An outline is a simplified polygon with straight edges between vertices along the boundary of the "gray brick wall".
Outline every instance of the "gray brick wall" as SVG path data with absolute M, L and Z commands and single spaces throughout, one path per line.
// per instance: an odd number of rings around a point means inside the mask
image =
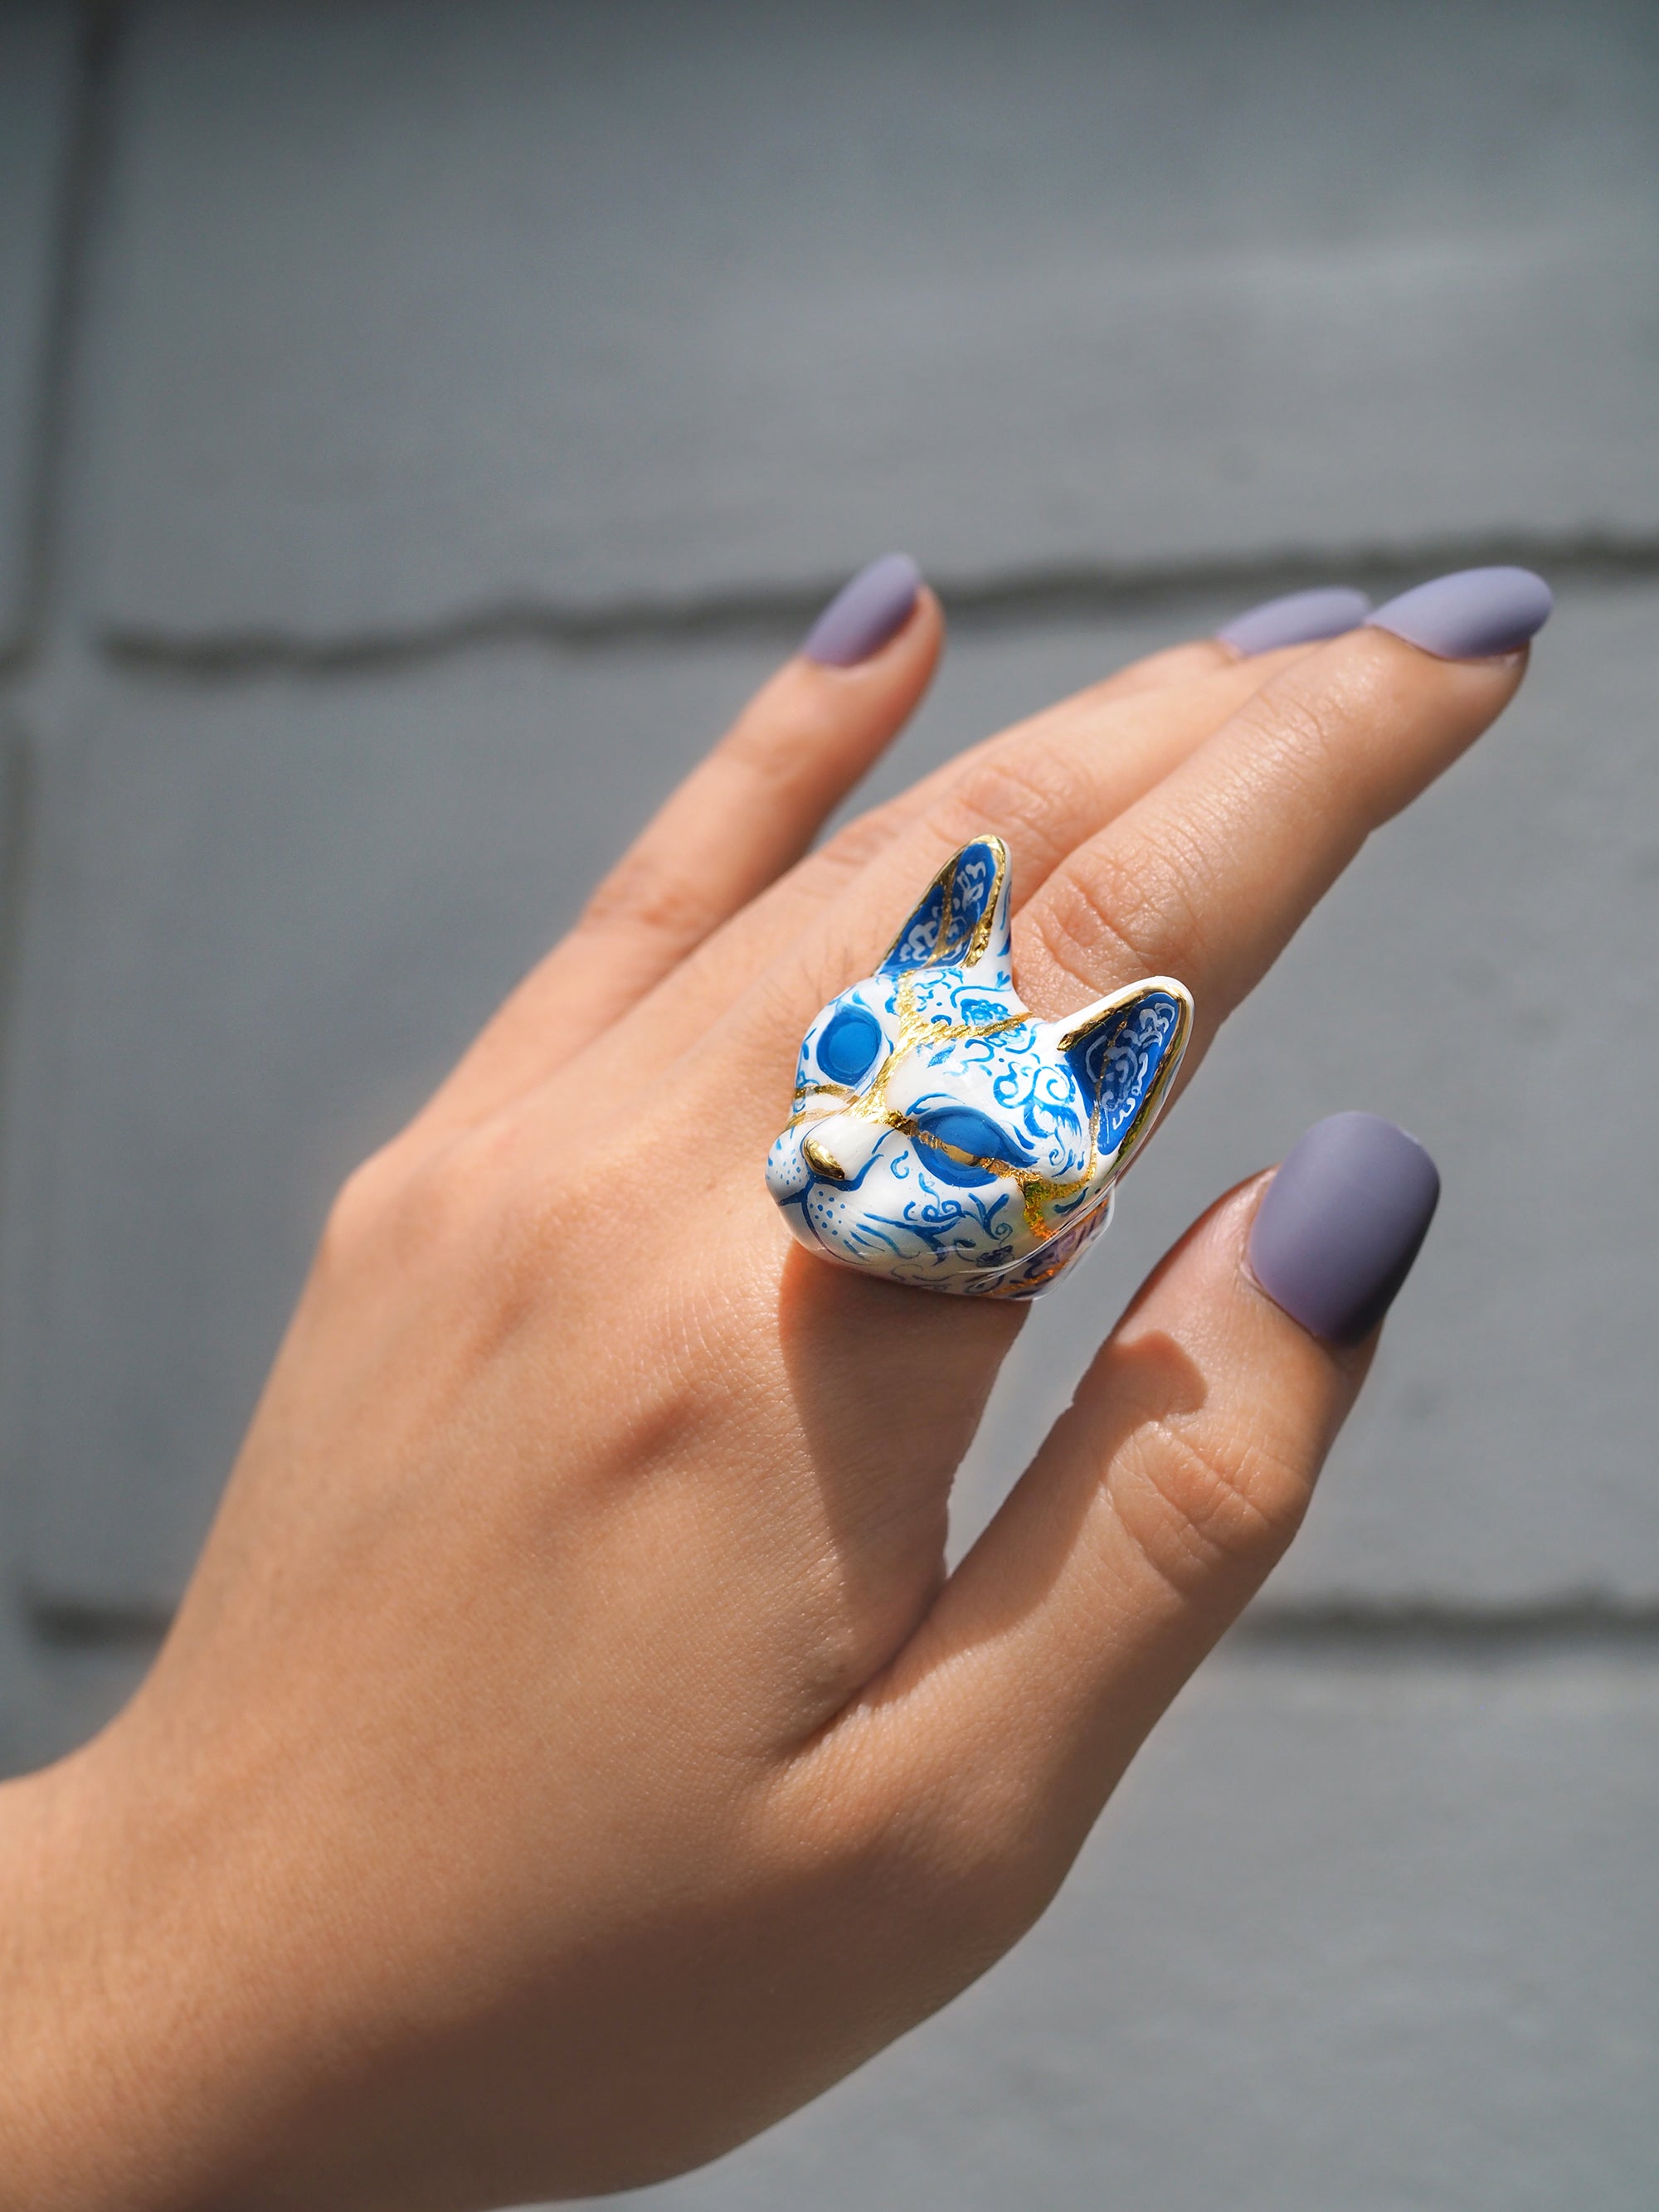
M 0 27 L 0 1038 L 5 1103 L 0 1249 L 0 1765 L 19 1767 L 84 1735 L 136 1675 L 187 1569 L 334 1181 L 416 1098 L 848 566 L 902 543 L 945 584 L 955 629 L 946 673 L 883 785 L 1121 659 L 1295 580 L 1338 575 L 1382 590 L 1465 557 L 1521 552 L 1560 583 L 1560 607 L 1518 709 L 1419 810 L 1381 836 L 1243 1014 L 1138 1175 L 1105 1257 L 1037 1311 L 963 1479 L 959 1534 L 971 1533 L 1139 1271 L 1200 1203 L 1330 1109 L 1364 1103 L 1419 1130 L 1447 1171 L 1443 1213 L 1302 1540 L 1251 1619 L 1176 1707 L 1037 1936 L 940 2020 L 759 2145 L 647 2201 L 668 2208 L 1053 2208 L 1647 2212 L 1659 2191 L 1659 1919 L 1650 1864 L 1659 1790 L 1654 1090 L 1659 1073 L 1659 17 L 1633 0 L 1119 4 L 429 4 L 5 5 Z

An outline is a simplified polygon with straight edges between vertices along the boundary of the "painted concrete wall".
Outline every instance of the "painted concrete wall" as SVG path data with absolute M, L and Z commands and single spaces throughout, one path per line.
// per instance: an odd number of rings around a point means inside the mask
M 1027 1330 L 963 1483 L 962 1531 L 979 1522 L 1143 1267 L 1209 1196 L 1344 1104 L 1391 1113 L 1429 1141 L 1447 1177 L 1443 1214 L 1297 1550 L 1143 1757 L 1044 1927 L 959 2004 L 816 2107 L 710 2172 L 646 2195 L 663 2212 L 1646 2212 L 1659 2197 L 1659 1488 L 1655 1480 L 1659 988 L 1659 17 L 1637 0 L 981 4 L 356 0 L 75 9 L 8 0 L 0 10 L 0 835 L 4 1133 L 0 1255 L 0 1763 L 15 1769 L 77 1740 L 134 1679 L 189 1565 L 334 1182 L 414 1102 L 848 567 L 896 544 L 921 557 L 954 617 L 947 671 L 881 787 L 1130 654 L 1304 580 L 1389 588 L 1474 557 L 1525 557 L 1558 581 L 1561 604 L 1520 704 L 1483 749 L 1373 845 L 1227 1034 L 1133 1184 L 1104 1255 Z

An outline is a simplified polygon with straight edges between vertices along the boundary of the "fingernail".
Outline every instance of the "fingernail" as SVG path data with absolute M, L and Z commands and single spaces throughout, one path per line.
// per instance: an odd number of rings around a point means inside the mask
M 875 560 L 856 574 L 823 609 L 799 648 L 805 657 L 826 665 L 848 667 L 871 658 L 901 629 L 915 606 L 922 580 L 917 563 L 907 555 L 891 552 Z
M 1349 1111 L 1331 1115 L 1310 1127 L 1280 1165 L 1259 1207 L 1249 1244 L 1249 1267 L 1259 1285 L 1274 1303 L 1313 1334 L 1338 1345 L 1358 1345 L 1376 1327 L 1399 1293 L 1426 1234 L 1439 1198 L 1439 1174 L 1425 1148 L 1394 1124 L 1368 1113 Z
M 1371 606 L 1366 594 L 1347 587 L 1325 587 L 1291 593 L 1256 605 L 1217 631 L 1218 640 L 1247 656 L 1294 644 L 1316 641 L 1344 634 L 1362 623 Z
M 1542 578 L 1524 568 L 1498 566 L 1455 572 L 1417 586 L 1392 599 L 1370 617 L 1369 625 L 1385 629 L 1437 657 L 1457 659 L 1494 658 L 1517 651 L 1541 629 L 1553 611 L 1553 594 Z

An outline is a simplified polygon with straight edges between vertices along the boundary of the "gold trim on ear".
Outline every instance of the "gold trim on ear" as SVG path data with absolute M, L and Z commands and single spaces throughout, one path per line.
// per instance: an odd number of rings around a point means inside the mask
M 1010 860 L 1007 846 L 1000 836 L 991 833 L 966 841 L 931 879 L 872 972 L 878 974 L 890 967 L 919 915 L 937 892 L 940 897 L 939 923 L 933 947 L 926 959 L 908 963 L 898 972 L 906 973 L 947 964 L 971 968 L 983 959 L 1009 873 Z M 959 960 L 946 961 L 945 954 L 954 908 L 955 875 L 964 854 L 975 846 L 990 847 L 996 859 L 990 895 Z
M 1178 979 L 1161 975 L 1141 978 L 1076 1015 L 1053 1024 L 1059 1032 L 1055 1043 L 1061 1053 L 1070 1052 L 1102 1024 L 1139 999 L 1157 992 L 1176 1000 L 1178 1008 L 1176 1033 L 1157 1077 L 1112 1157 L 1116 1164 L 1114 1180 L 1125 1170 L 1163 1108 L 1189 1042 L 1194 1019 L 1194 1002 L 1190 992 Z M 1091 1122 L 1091 1138 L 1097 1141 L 1100 1108 L 1097 1101 Z
M 995 866 L 989 896 L 963 954 L 963 969 L 975 968 L 982 961 L 988 950 L 1008 879 L 1010 858 L 1006 846 L 1000 836 L 994 835 L 971 842 L 987 843 L 995 854 Z

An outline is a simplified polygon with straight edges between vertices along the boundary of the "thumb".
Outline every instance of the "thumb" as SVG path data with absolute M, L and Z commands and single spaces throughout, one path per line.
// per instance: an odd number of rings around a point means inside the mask
M 1033 1915 L 1048 1899 L 1129 1759 L 1179 1687 L 1264 1579 L 1297 1528 L 1324 1457 L 1364 1377 L 1381 1317 L 1407 1273 L 1435 1210 L 1439 1179 L 1426 1151 L 1389 1121 L 1346 1113 L 1315 1125 L 1273 1177 L 1258 1177 L 1221 1200 L 1160 1264 L 1097 1357 L 1070 1408 L 891 1670 L 865 1702 L 865 1718 L 899 1759 L 903 1792 L 957 1839 L 971 1835 L 977 1863 L 1014 1876 Z

